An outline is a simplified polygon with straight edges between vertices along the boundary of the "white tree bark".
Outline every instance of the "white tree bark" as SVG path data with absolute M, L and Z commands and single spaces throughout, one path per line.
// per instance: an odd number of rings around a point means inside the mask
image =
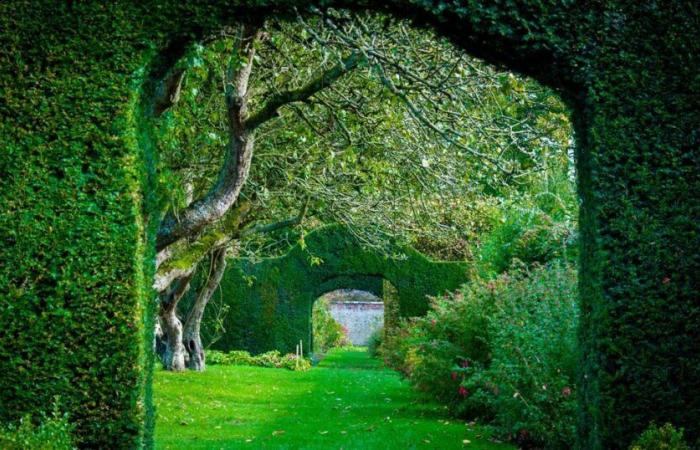
M 163 367 L 167 370 L 176 371 L 181 371 L 186 369 L 186 363 L 187 353 L 182 342 L 183 332 L 182 324 L 177 315 L 177 306 L 180 300 L 188 290 L 192 274 L 175 281 L 168 290 L 160 296 L 161 300 L 159 314 L 159 322 L 162 333 L 161 341 L 163 345 L 162 358 Z
M 210 269 L 210 273 L 205 285 L 199 293 L 195 302 L 188 314 L 185 321 L 183 341 L 189 356 L 187 363 L 187 367 L 193 370 L 200 371 L 205 370 L 205 356 L 200 333 L 202 319 L 206 306 L 219 285 L 225 271 L 226 265 L 226 248 L 220 248 L 215 250 L 212 256 L 212 263 Z

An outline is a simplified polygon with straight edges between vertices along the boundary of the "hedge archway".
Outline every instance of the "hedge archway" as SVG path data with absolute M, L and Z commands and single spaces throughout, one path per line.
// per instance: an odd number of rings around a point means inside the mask
M 305 237 L 303 246 L 298 243 L 283 256 L 256 261 L 248 259 L 231 259 L 221 284 L 223 303 L 230 308 L 223 325 L 227 332 L 212 347 L 222 350 L 244 349 L 254 353 L 277 349 L 283 352 L 293 352 L 300 339 L 306 349 L 311 349 L 311 314 L 313 303 L 323 294 L 338 289 L 360 289 L 382 296 L 384 279 L 396 288 L 395 306 L 400 316 L 408 317 L 422 315 L 428 310 L 428 295 L 437 295 L 456 288 L 467 280 L 467 265 L 457 262 L 432 261 L 413 249 L 393 249 L 395 254 L 404 253 L 402 258 L 387 258 L 378 251 L 364 247 L 342 226 L 328 226 L 314 230 Z M 311 255 L 321 259 L 320 265 L 311 262 Z
M 182 2 L 166 0 L 110 2 L 47 2 L 17 0 L 0 3 L 0 130 L 3 150 L 0 154 L 0 251 L 3 256 L 0 265 L 0 373 L 0 421 L 50 408 L 55 396 L 77 423 L 77 434 L 82 446 L 128 448 L 151 445 L 150 385 L 153 296 L 148 291 L 153 265 L 154 231 L 159 217 L 154 196 L 153 151 L 143 124 L 149 120 L 149 98 L 155 82 L 190 43 L 239 18 L 288 13 L 292 5 L 306 6 L 309 2 L 269 0 Z M 667 2 L 481 1 L 388 0 L 380 2 L 323 1 L 324 6 L 372 7 L 430 26 L 473 55 L 533 77 L 557 89 L 572 104 L 576 132 L 581 213 L 582 386 L 579 435 L 582 448 L 624 448 L 652 420 L 684 426 L 692 439 L 700 436 L 700 246 L 700 77 L 700 6 L 692 2 Z

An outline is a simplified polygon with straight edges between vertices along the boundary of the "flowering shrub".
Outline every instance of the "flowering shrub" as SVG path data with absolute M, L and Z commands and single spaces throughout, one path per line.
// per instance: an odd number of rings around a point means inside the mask
M 309 359 L 302 357 L 298 357 L 293 353 L 282 355 L 278 350 L 271 351 L 255 356 L 250 355 L 247 351 L 238 351 L 224 352 L 212 350 L 206 350 L 207 363 L 214 365 L 241 365 L 274 368 L 285 368 L 291 370 L 307 370 L 311 368 L 311 363 Z
M 549 265 L 517 268 L 492 280 L 476 280 L 453 294 L 432 300 L 432 309 L 425 317 L 406 321 L 395 331 L 388 333 L 380 352 L 387 364 L 403 373 L 416 388 L 429 394 L 449 406 L 454 414 L 491 423 L 501 435 L 515 441 L 523 447 L 571 448 L 575 436 L 577 340 L 578 308 L 576 304 L 576 273 L 572 267 L 560 262 Z

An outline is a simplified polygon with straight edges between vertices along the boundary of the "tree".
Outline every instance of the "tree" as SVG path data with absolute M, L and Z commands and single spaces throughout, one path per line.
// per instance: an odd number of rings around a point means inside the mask
M 161 113 L 162 184 L 168 212 L 159 228 L 156 287 L 161 294 L 160 320 L 165 342 L 166 367 L 175 370 L 204 367 L 198 329 L 202 314 L 223 272 L 226 251 L 262 254 L 278 251 L 303 234 L 303 227 L 327 222 L 344 222 L 368 245 L 382 246 L 384 240 L 400 238 L 440 256 L 466 258 L 470 249 L 464 243 L 488 226 L 501 195 L 526 190 L 544 172 L 559 171 L 569 163 L 565 150 L 569 138 L 564 109 L 551 92 L 509 74 L 501 74 L 468 57 L 437 38 L 377 16 L 358 17 L 335 11 L 290 23 L 245 24 L 225 31 L 206 45 L 197 46 L 165 79 L 156 111 Z M 184 325 L 188 345 L 177 344 L 183 330 L 176 313 L 178 302 L 197 268 L 209 256 L 211 273 Z

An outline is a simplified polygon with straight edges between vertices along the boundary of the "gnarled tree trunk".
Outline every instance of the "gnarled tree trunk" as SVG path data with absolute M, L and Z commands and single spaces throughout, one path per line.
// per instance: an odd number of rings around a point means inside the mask
M 194 304 L 190 310 L 185 320 L 183 341 L 186 350 L 188 354 L 187 367 L 193 370 L 202 371 L 205 369 L 205 356 L 200 333 L 201 323 L 206 306 L 219 285 L 226 267 L 226 248 L 219 248 L 213 252 L 210 273 L 205 285 L 200 292 Z
M 192 274 L 175 281 L 168 290 L 160 296 L 161 301 L 158 320 L 161 328 L 161 345 L 162 351 L 161 355 L 163 366 L 166 370 L 179 371 L 185 370 L 186 366 L 187 353 L 182 342 L 183 332 L 182 324 L 177 315 L 177 306 L 180 300 L 188 290 Z

